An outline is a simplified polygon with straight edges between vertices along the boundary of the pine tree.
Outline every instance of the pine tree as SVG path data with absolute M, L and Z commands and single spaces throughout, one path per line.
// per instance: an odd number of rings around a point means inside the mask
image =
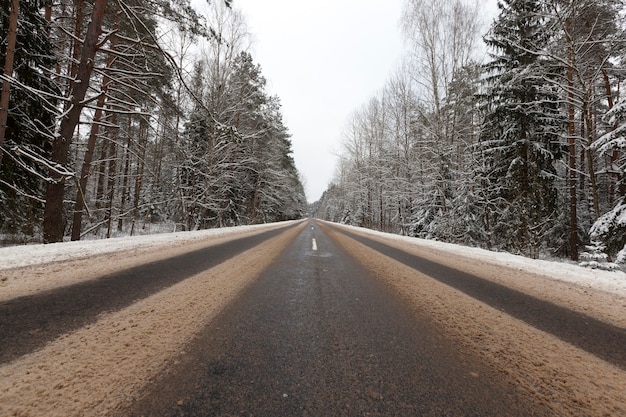
M 204 76 L 211 77 L 211 72 L 203 72 L 212 65 L 196 65 L 193 84 L 200 91 L 208 91 L 202 98 L 208 100 L 194 110 L 183 134 L 180 182 L 187 227 L 191 229 L 219 226 L 269 222 L 299 218 L 304 215 L 306 204 L 304 193 L 291 153 L 290 135 L 283 123 L 278 98 L 268 96 L 265 90 L 265 80 L 259 67 L 248 52 L 241 52 L 231 63 L 232 67 L 224 71 L 230 75 L 224 78 L 225 85 L 221 86 L 219 95 L 214 94 L 213 87 L 204 82 Z M 217 120 L 202 110 L 202 106 L 216 109 Z
M 49 133 L 53 124 L 58 89 L 49 76 L 49 72 L 54 66 L 56 61 L 49 35 L 49 24 L 40 13 L 45 1 L 20 1 L 13 76 L 16 82 L 11 87 L 2 163 L 0 167 L 0 231 L 11 233 L 23 233 L 31 237 L 35 232 L 35 226 L 40 223 L 43 207 L 41 199 L 45 178 L 47 174 L 39 162 L 40 157 L 48 158 L 51 150 L 49 146 Z M 0 7 L 0 39 L 7 39 L 10 2 L 6 1 Z M 7 43 L 0 43 L 0 67 L 4 68 Z

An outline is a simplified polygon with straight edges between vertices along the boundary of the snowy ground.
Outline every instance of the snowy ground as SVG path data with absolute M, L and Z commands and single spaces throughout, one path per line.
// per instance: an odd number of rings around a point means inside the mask
M 263 229 L 269 225 L 253 225 L 249 226 L 229 227 L 188 232 L 176 232 L 96 240 L 87 240 L 49 244 L 20 245 L 0 248 L 0 270 L 68 260 L 87 257 L 109 253 L 134 251 L 135 250 L 172 244 L 191 243 L 203 240 Z M 285 225 L 291 223 L 285 221 Z
M 607 271 L 585 268 L 571 263 L 530 259 L 522 256 L 470 247 L 385 233 L 357 227 L 341 225 L 347 228 L 424 247 L 451 253 L 457 256 L 476 260 L 495 265 L 504 266 L 542 276 L 548 278 L 626 297 L 626 273 L 619 271 Z
M 41 244 L 0 248 L 0 270 L 8 269 L 93 256 L 107 253 L 122 252 L 174 244 L 181 244 L 197 242 L 210 238 L 215 238 L 267 228 L 269 225 L 256 225 L 187 232 L 164 233 L 160 234 L 74 242 L 68 242 L 45 245 Z M 571 263 L 535 260 L 512 254 L 495 252 L 452 244 L 413 238 L 348 226 L 344 227 L 421 246 L 452 253 L 458 256 L 525 271 L 553 279 L 626 297 L 626 273 L 619 271 L 606 271 L 587 269 Z

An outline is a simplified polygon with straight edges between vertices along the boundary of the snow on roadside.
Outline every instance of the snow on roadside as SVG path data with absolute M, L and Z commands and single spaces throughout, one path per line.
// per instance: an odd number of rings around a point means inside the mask
M 503 266 L 528 272 L 550 279 L 573 284 L 583 287 L 611 293 L 626 298 L 626 273 L 619 271 L 607 271 L 585 268 L 572 263 L 531 259 L 518 255 L 502 252 L 496 252 L 474 247 L 470 247 L 430 240 L 421 239 L 376 231 L 352 226 L 340 225 L 354 230 L 423 247 L 430 248 L 495 265 Z
M 96 240 L 89 240 L 48 244 L 23 245 L 0 248 L 0 270 L 34 265 L 87 257 L 109 253 L 181 243 L 198 241 L 209 238 L 215 238 L 285 225 L 291 222 L 260 225 L 229 227 L 187 232 L 162 233 L 153 235 L 146 235 Z
M 289 224 L 289 222 L 264 225 L 242 226 L 187 232 L 179 232 L 85 241 L 5 247 L 0 249 L 0 270 L 87 257 L 109 253 L 181 243 L 199 241 L 203 239 L 220 237 Z M 626 297 L 626 273 L 619 271 L 604 271 L 585 268 L 569 263 L 530 259 L 522 256 L 441 242 L 421 239 L 380 232 L 351 226 L 341 225 L 343 227 L 415 245 L 443 251 L 492 264 L 526 271 L 544 277 Z

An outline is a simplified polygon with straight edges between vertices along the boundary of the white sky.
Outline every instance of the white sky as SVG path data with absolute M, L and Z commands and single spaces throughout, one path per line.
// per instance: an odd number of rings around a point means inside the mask
M 291 134 L 296 165 L 304 177 L 309 203 L 318 200 L 334 174 L 341 133 L 349 115 L 384 87 L 386 81 L 400 62 L 403 52 L 403 41 L 399 23 L 404 0 L 321 0 L 304 2 L 291 0 L 234 0 L 234 6 L 242 11 L 254 40 L 252 57 L 261 65 L 263 74 L 268 81 L 268 92 L 281 98 L 284 121 Z
M 304 2 L 292 0 L 233 0 L 234 7 L 242 11 L 254 40 L 252 53 L 268 83 L 268 92 L 281 98 L 284 121 L 292 136 L 294 156 L 297 168 L 304 177 L 309 202 L 317 201 L 332 179 L 341 147 L 340 138 L 350 115 L 383 88 L 387 80 L 401 63 L 405 47 L 400 27 L 401 12 L 406 0 L 321 0 Z M 496 0 L 482 0 L 486 16 L 494 15 Z

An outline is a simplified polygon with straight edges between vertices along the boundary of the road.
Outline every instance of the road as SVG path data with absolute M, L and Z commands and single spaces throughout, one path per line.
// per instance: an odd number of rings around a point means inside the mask
M 260 234 L 185 253 L 103 276 L 96 280 L 89 280 L 43 292 L 10 300 L 0 304 L 0 333 L 3 342 L 0 346 L 0 363 L 13 359 L 40 347 L 48 341 L 62 334 L 79 328 L 95 321 L 102 312 L 121 309 L 134 301 L 148 296 L 222 262 L 245 250 L 257 245 L 281 232 L 282 228 L 264 232 Z
M 0 336 L 4 342 L 0 350 L 0 415 L 219 416 L 483 416 L 626 415 L 626 401 L 624 395 L 626 333 L 623 326 L 599 314 L 585 314 L 553 300 L 485 276 L 449 256 L 451 264 L 402 245 L 326 223 L 310 221 L 213 243 L 195 250 L 110 273 L 105 276 L 0 303 Z

